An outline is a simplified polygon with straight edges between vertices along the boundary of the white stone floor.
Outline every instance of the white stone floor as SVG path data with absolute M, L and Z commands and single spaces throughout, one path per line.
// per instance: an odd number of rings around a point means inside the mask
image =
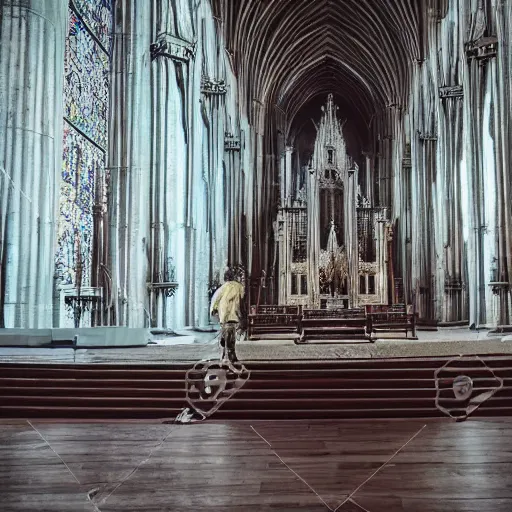
M 297 345 L 291 340 L 240 341 L 237 345 L 238 357 L 244 361 L 322 360 L 443 356 L 451 356 L 479 354 L 512 354 L 512 337 L 490 336 L 487 330 L 473 331 L 466 328 L 444 328 L 437 331 L 418 331 L 418 340 L 409 340 L 397 338 L 379 340 L 374 343 L 326 343 Z M 168 337 L 146 347 L 134 348 L 110 348 L 88 349 L 56 348 L 0 348 L 0 362 L 35 363 L 96 363 L 141 364 L 186 363 L 204 359 L 215 359 L 219 357 L 219 350 L 216 332 L 203 332 L 187 331 L 176 337 Z

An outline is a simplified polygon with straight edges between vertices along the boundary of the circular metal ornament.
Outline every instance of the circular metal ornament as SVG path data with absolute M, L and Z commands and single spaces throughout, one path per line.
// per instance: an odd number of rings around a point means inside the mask
M 464 401 L 471 397 L 473 390 L 473 383 L 472 379 L 468 376 L 464 375 L 460 375 L 455 378 L 452 387 L 456 400 Z

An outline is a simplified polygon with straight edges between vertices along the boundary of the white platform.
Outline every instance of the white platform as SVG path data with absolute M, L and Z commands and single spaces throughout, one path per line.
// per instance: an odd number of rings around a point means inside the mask
M 115 327 L 96 327 L 94 328 L 68 328 L 46 329 L 0 329 L 0 346 L 13 347 L 38 347 L 56 345 L 65 342 L 70 343 L 76 338 L 76 347 L 137 347 L 146 346 L 153 339 L 149 329 L 139 328 Z

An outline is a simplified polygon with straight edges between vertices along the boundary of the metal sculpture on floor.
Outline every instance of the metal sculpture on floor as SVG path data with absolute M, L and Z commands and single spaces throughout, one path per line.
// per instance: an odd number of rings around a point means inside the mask
M 241 362 L 233 363 L 225 358 L 220 360 L 198 361 L 186 374 L 186 400 L 189 406 L 182 411 L 176 418 L 175 423 L 190 423 L 204 420 L 211 416 L 227 401 L 232 398 L 244 385 L 250 377 L 250 372 Z
M 502 378 L 496 375 L 495 371 L 491 368 L 478 356 L 461 356 L 450 360 L 435 372 L 436 397 L 435 402 L 437 408 L 446 415 L 458 421 L 463 421 L 469 418 L 476 410 L 504 387 L 504 382 Z
M 219 360 L 200 360 L 185 374 L 186 392 L 186 401 L 189 407 L 184 408 L 174 421 L 176 423 L 193 423 L 207 419 L 215 413 L 223 404 L 234 396 L 245 384 L 250 377 L 250 371 L 239 361 L 234 362 L 230 360 L 226 345 L 219 340 L 219 350 L 222 354 Z M 239 330 L 237 337 L 242 336 Z

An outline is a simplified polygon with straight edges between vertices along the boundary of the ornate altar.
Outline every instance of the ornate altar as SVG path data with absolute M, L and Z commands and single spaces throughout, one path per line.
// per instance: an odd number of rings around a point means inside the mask
M 300 169 L 301 177 L 295 176 L 292 164 L 293 148 L 288 147 L 281 162 L 280 184 L 281 200 L 276 227 L 279 261 L 279 303 L 285 305 L 298 305 L 308 308 L 332 309 L 360 307 L 364 305 L 387 303 L 387 243 L 388 229 L 385 208 L 376 208 L 359 192 L 357 163 L 348 156 L 342 130 L 343 125 L 338 118 L 333 96 L 329 95 L 317 132 L 313 155 L 306 169 Z

